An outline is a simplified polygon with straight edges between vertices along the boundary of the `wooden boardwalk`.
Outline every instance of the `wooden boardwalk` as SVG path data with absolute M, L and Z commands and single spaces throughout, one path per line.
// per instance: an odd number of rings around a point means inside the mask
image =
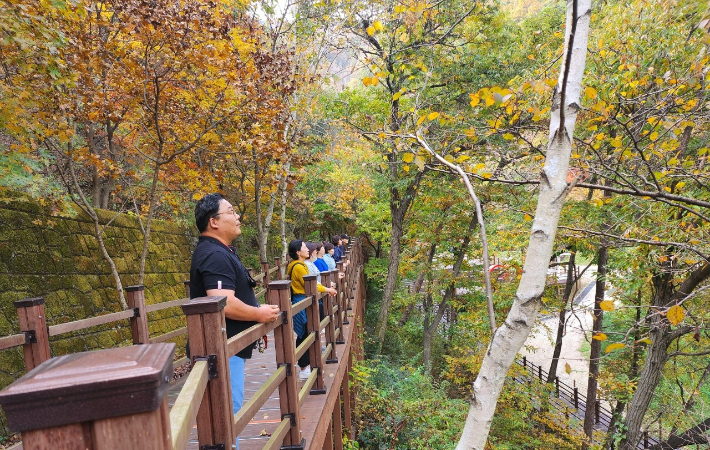
M 346 344 L 336 345 L 337 364 L 325 364 L 324 375 L 326 387 L 326 395 L 309 395 L 301 408 L 302 430 L 303 436 L 306 440 L 305 450 L 310 449 L 310 445 L 316 432 L 322 432 L 324 426 L 318 427 L 319 422 L 330 421 L 330 417 L 324 417 L 327 411 L 332 411 L 332 405 L 329 409 L 326 404 L 334 403 L 338 397 L 330 391 L 333 385 L 338 386 L 343 377 L 347 375 L 347 356 L 350 350 L 350 327 L 356 322 L 352 321 L 350 325 L 343 325 Z M 265 404 L 251 420 L 239 437 L 239 450 L 249 450 L 262 449 L 281 421 L 278 391 L 277 389 Z M 269 333 L 268 337 L 269 347 L 262 353 L 255 350 L 251 359 L 247 361 L 245 368 L 245 403 L 261 388 L 276 369 L 273 333 Z M 168 392 L 168 402 L 171 409 L 188 375 L 173 382 Z M 193 425 L 187 449 L 192 450 L 199 450 L 196 425 Z M 321 333 L 321 342 L 325 345 L 324 337 Z M 299 387 L 303 386 L 304 382 L 299 380 Z

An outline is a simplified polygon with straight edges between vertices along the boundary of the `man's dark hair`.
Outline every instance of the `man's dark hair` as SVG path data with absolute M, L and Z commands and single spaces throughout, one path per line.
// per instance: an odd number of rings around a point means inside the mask
M 334 245 L 332 243 L 328 242 L 324 244 L 326 252 L 326 253 L 334 249 Z
M 219 210 L 220 203 L 224 198 L 220 193 L 214 193 L 205 196 L 196 203 L 195 208 L 195 223 L 200 233 L 204 232 L 207 228 L 208 223 L 210 218 L 215 216 Z
M 297 260 L 299 259 L 299 255 L 297 254 L 301 249 L 303 242 L 303 240 L 297 240 L 297 239 L 291 241 L 288 246 L 288 253 L 292 260 Z
M 340 239 L 341 239 L 340 235 L 336 235 L 332 237 L 331 241 L 334 246 L 338 246 L 339 244 Z

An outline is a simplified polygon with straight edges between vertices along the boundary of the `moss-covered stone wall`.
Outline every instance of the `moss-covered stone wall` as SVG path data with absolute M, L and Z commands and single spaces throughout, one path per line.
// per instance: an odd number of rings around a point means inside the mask
M 121 306 L 109 265 L 102 256 L 94 232 L 94 222 L 85 214 L 69 217 L 52 215 L 51 207 L 19 197 L 0 201 L 0 335 L 17 334 L 19 330 L 16 310 L 12 301 L 33 297 L 44 297 L 47 322 L 49 326 L 120 311 Z M 184 281 L 188 278 L 190 259 L 197 235 L 190 229 L 166 222 L 153 221 L 144 282 L 146 303 L 152 304 L 185 297 Z M 116 265 L 124 287 L 137 283 L 143 236 L 137 218 L 124 214 L 117 216 L 114 212 L 100 211 L 102 223 L 111 222 L 103 232 L 108 251 Z M 50 346 L 53 356 L 76 352 L 132 344 L 128 319 L 111 324 L 51 337 Z M 149 327 L 152 338 L 186 325 L 180 307 L 149 314 Z M 25 372 L 21 348 L 0 351 L 0 388 L 9 384 Z M 184 337 L 177 340 L 177 352 L 183 351 Z

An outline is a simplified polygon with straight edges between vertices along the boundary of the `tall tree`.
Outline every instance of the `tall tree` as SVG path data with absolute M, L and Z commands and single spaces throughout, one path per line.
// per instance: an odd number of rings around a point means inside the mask
M 566 181 L 577 113 L 579 109 L 582 78 L 584 72 L 592 4 L 587 0 L 569 0 L 568 5 L 565 45 L 561 68 L 552 104 L 548 147 L 540 182 L 537 209 L 533 220 L 532 231 L 522 275 L 514 303 L 505 321 L 493 335 L 479 372 L 473 384 L 469 412 L 457 449 L 484 449 L 499 396 L 509 368 L 532 328 L 541 305 L 541 298 L 546 281 L 548 262 L 552 254 L 553 243 L 563 203 L 570 186 Z

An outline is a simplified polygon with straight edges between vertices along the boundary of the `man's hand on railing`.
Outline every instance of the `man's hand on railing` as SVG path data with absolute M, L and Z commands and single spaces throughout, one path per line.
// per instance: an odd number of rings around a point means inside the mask
M 277 305 L 263 304 L 257 310 L 258 313 L 257 317 L 257 321 L 261 323 L 266 323 L 275 321 L 278 317 L 280 310 Z
M 333 296 L 337 295 L 337 290 L 332 288 L 325 288 L 325 291 L 323 291 L 327 293 L 331 296 Z

